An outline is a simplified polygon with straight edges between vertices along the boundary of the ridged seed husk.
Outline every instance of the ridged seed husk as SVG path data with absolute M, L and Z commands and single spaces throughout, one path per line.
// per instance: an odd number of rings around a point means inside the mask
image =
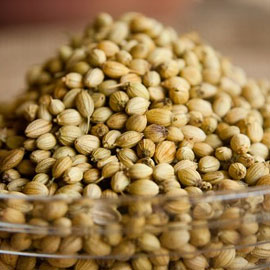
M 1 162 L 0 168 L 1 172 L 11 169 L 17 166 L 23 160 L 24 154 L 25 152 L 23 148 L 18 148 L 20 149 L 15 149 L 8 152 L 8 153 Z
M 26 136 L 30 138 L 36 138 L 43 134 L 47 133 L 51 130 L 52 126 L 52 123 L 46 120 L 42 119 L 38 119 L 32 122 L 26 127 L 25 132 Z
M 143 135 L 144 134 L 134 131 L 128 131 L 124 133 L 117 138 L 115 143 L 116 143 L 117 146 L 124 148 L 131 148 L 133 147 L 142 139 Z

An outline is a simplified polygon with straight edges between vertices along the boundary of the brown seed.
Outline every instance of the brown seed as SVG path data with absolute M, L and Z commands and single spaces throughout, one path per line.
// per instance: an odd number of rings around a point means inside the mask
M 51 99 L 49 107 L 49 110 L 51 114 L 56 115 L 60 113 L 65 109 L 65 105 L 64 104 L 61 100 L 57 99 Z
M 32 122 L 26 127 L 25 132 L 26 136 L 30 138 L 36 138 L 43 134 L 47 133 L 51 130 L 52 126 L 52 123 L 46 120 L 41 119 L 37 119 Z
M 54 148 L 57 142 L 56 139 L 52 133 L 45 133 L 37 138 L 36 143 L 37 148 L 38 148 L 42 150 L 50 150 Z
M 147 121 L 152 124 L 155 124 L 160 125 L 166 127 L 170 125 L 171 123 L 172 118 L 172 114 L 171 111 L 165 109 L 161 109 L 157 108 L 158 109 L 152 109 L 146 112 Z
M 183 126 L 181 129 L 183 133 L 185 138 L 189 140 L 191 140 L 195 142 L 201 142 L 205 140 L 206 139 L 206 135 L 205 135 L 204 131 L 197 127 L 189 125 L 185 125 L 187 126 Z
M 103 72 L 109 77 L 114 78 L 118 78 L 122 76 L 127 74 L 129 71 L 129 69 L 124 65 L 120 63 L 113 61 L 108 61 L 104 63 L 102 69 L 103 67 Z
M 150 96 L 148 91 L 146 87 L 141 83 L 137 82 L 132 82 L 128 83 L 126 87 L 125 86 L 128 95 L 130 98 L 137 97 L 141 97 L 147 99 L 145 100 L 149 100 Z
M 131 194 L 133 195 L 148 196 L 154 196 L 158 194 L 159 193 L 159 189 L 158 185 L 154 182 L 150 180 L 146 179 L 141 179 L 133 182 L 127 187 L 127 191 Z
M 156 162 L 159 163 L 164 163 L 162 162 L 171 163 L 175 159 L 176 149 L 175 143 L 170 141 L 164 141 L 157 144 L 156 149 L 154 157 Z
M 129 168 L 129 175 L 131 179 L 141 179 L 146 178 L 146 179 L 152 175 L 153 171 L 154 170 L 150 167 L 146 165 L 141 163 L 136 163 L 138 164 L 135 164 Z
M 226 147 L 218 147 L 215 152 L 215 156 L 219 159 L 217 160 L 224 161 L 229 161 L 232 157 L 232 150 L 230 148 Z
M 192 149 L 196 155 L 196 156 L 201 157 L 202 157 L 213 154 L 214 149 L 213 148 L 212 146 L 206 143 L 200 142 L 196 142 L 193 147 Z
M 168 130 L 164 127 L 160 125 L 154 124 L 147 126 L 144 131 L 144 136 L 148 139 L 149 139 L 155 143 L 158 143 L 165 140 L 166 139 L 168 134 Z
M 89 88 L 93 88 L 96 87 L 101 84 L 104 79 L 104 74 L 101 69 L 97 68 L 93 68 L 95 69 L 91 69 L 85 74 L 84 81 L 84 85 Z
M 61 177 L 64 172 L 70 167 L 71 167 L 72 163 L 72 159 L 69 156 L 65 156 L 67 157 L 64 157 L 57 159 L 52 168 L 52 174 L 54 178 L 58 178 Z
M 106 122 L 113 113 L 111 109 L 107 107 L 100 107 L 98 108 L 94 111 L 94 112 L 92 116 L 91 121 L 95 123 L 102 123 Z
M 190 111 L 197 111 L 201 112 L 204 117 L 211 116 L 212 114 L 213 113 L 211 104 L 209 102 L 202 99 L 196 99 L 196 98 L 188 101 L 187 106 L 188 107 Z
M 84 135 L 80 137 L 79 137 L 75 140 L 74 145 L 77 151 L 82 154 L 86 155 L 90 154 L 93 150 L 98 148 L 100 146 L 100 142 L 98 138 L 98 137 L 91 135 Z
M 81 168 L 77 167 L 70 167 L 64 172 L 63 179 L 67 184 L 72 184 L 80 182 L 83 178 L 83 170 Z
M 116 145 L 122 147 L 122 148 L 127 147 L 125 148 L 130 148 L 134 147 L 142 138 L 143 136 L 144 135 L 140 133 L 135 131 L 128 131 L 126 132 L 125 132 L 116 139 Z
M 179 160 L 192 160 L 190 161 L 194 160 L 195 156 L 194 153 L 191 148 L 190 148 L 186 146 L 184 147 L 182 147 L 178 148 L 178 149 L 176 153 L 176 158 Z
M 1 162 L 1 172 L 11 169 L 17 166 L 22 160 L 25 152 L 23 148 L 18 148 L 20 149 L 15 149 L 8 152 L 8 153 Z
M 130 116 L 126 122 L 126 129 L 131 131 L 131 130 L 139 132 L 143 132 L 146 127 L 147 123 L 147 119 L 145 115 L 139 115 L 133 114 L 135 115 Z
M 235 134 L 231 139 L 230 143 L 232 150 L 236 152 L 238 154 L 243 154 L 247 153 L 250 147 L 250 142 L 249 138 L 245 135 L 241 134 Z
M 234 246 L 227 246 L 227 249 L 222 250 L 216 258 L 214 258 L 214 267 L 218 268 L 219 267 L 226 267 L 230 265 L 233 261 L 235 257 L 235 253 L 236 253 L 234 248 L 232 247 Z
M 245 182 L 249 184 L 249 185 L 253 185 L 262 177 L 268 174 L 269 174 L 269 168 L 263 163 L 255 163 L 248 168 L 246 173 Z
M 77 110 L 73 109 L 67 109 L 61 112 L 61 113 L 57 115 L 56 120 L 59 125 L 63 126 L 68 125 L 72 125 L 76 126 L 80 124 L 82 121 L 81 115 L 80 114 Z
M 47 196 L 49 193 L 48 189 L 44 184 L 37 182 L 30 182 L 26 184 L 23 190 L 24 193 L 28 195 L 40 195 Z
M 113 110 L 117 112 L 124 110 L 128 101 L 129 101 L 129 97 L 128 96 L 125 92 L 121 91 L 116 91 L 110 95 L 109 101 L 109 105 L 111 108 Z
M 230 166 L 228 171 L 230 175 L 233 178 L 231 179 L 239 180 L 245 178 L 246 174 L 246 167 L 241 163 L 232 163 Z
M 220 166 L 220 162 L 215 157 L 211 156 L 205 156 L 200 159 L 198 166 L 199 166 L 199 170 L 204 173 L 216 171 L 218 170 Z
M 125 113 L 119 112 L 110 116 L 106 123 L 109 128 L 113 129 L 117 129 L 119 130 L 124 128 L 127 122 L 128 118 L 128 117 Z
M 153 157 L 153 156 L 155 152 L 155 146 L 154 142 L 149 139 L 142 139 L 138 144 L 136 150 L 137 148 L 137 153 L 140 158 L 145 157 Z
M 190 237 L 189 232 L 182 227 L 180 226 L 184 224 L 178 224 L 176 223 L 178 222 L 173 222 L 168 224 L 168 230 L 162 233 L 160 240 L 162 245 L 170 250 L 176 250 L 180 248 L 189 241 Z
M 92 98 L 88 93 L 87 91 L 83 90 L 77 94 L 76 99 L 76 106 L 81 115 L 87 119 L 88 126 L 89 126 L 90 118 L 94 111 L 94 102 Z
M 186 186 L 199 186 L 202 180 L 200 175 L 197 171 L 192 168 L 185 168 L 183 169 L 179 169 L 177 172 L 178 178 L 180 182 Z
M 136 114 L 141 115 L 143 115 L 147 110 L 150 104 L 150 102 L 146 99 L 142 97 L 132 97 L 127 103 L 125 110 L 127 114 L 132 115 Z
M 63 145 L 64 145 L 68 146 L 73 144 L 76 139 L 82 135 L 82 131 L 80 127 L 69 125 L 65 125 L 58 130 L 57 134 L 59 142 Z

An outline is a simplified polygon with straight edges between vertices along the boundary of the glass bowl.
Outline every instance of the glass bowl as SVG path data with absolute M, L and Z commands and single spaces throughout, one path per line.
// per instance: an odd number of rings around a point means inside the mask
M 69 198 L 63 195 L 50 197 L 32 196 L 19 196 L 8 194 L 0 194 L 0 265 L 12 261 L 10 257 L 15 256 L 19 261 L 21 257 L 35 257 L 37 269 L 39 264 L 48 263 L 58 269 L 85 269 L 75 266 L 82 260 L 95 260 L 100 264 L 111 265 L 105 269 L 119 269 L 112 266 L 118 262 L 127 262 L 131 264 L 133 269 L 199 269 L 262 269 L 270 263 L 270 186 L 260 186 L 236 191 L 217 192 L 211 191 L 201 194 L 192 194 L 184 196 L 176 192 L 169 196 L 139 197 L 121 195 L 118 199 L 111 199 Z

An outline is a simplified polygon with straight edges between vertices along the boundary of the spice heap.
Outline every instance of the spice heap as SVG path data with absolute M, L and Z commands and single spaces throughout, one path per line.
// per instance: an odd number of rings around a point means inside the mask
M 129 212 L 138 217 L 124 215 L 120 218 L 125 226 L 135 224 L 134 229 L 147 224 L 145 215 L 152 226 L 163 225 L 173 226 L 190 223 L 197 224 L 199 228 L 189 231 L 181 229 L 164 232 L 137 232 L 131 237 L 113 239 L 87 238 L 87 242 L 80 237 L 70 238 L 43 235 L 39 238 L 32 236 L 21 250 L 38 249 L 46 253 L 76 253 L 82 250 L 92 255 L 103 256 L 128 252 L 127 261 L 136 252 L 146 253 L 129 262 L 105 261 L 50 260 L 42 263 L 39 269 L 60 269 L 74 266 L 76 270 L 89 269 L 139 270 L 192 269 L 205 269 L 209 266 L 220 269 L 239 269 L 244 266 L 253 266 L 258 260 L 268 258 L 270 254 L 269 243 L 260 251 L 253 248 L 237 251 L 233 247 L 244 237 L 247 245 L 256 243 L 259 227 L 255 225 L 250 230 L 238 223 L 228 227 L 222 227 L 218 234 L 210 232 L 207 226 L 207 220 L 231 215 L 235 218 L 242 212 L 240 207 L 230 208 L 231 214 L 224 207 L 213 209 L 206 203 L 192 209 L 184 195 L 195 196 L 213 190 L 238 191 L 250 186 L 270 184 L 269 166 L 270 128 L 270 85 L 268 81 L 248 79 L 242 69 L 236 66 L 193 33 L 180 36 L 172 29 L 151 18 L 135 13 L 129 13 L 114 21 L 110 15 L 103 13 L 98 16 L 92 25 L 86 27 L 83 35 L 71 39 L 69 44 L 60 47 L 57 55 L 40 66 L 36 66 L 27 73 L 28 90 L 0 115 L 1 138 L 0 147 L 1 193 L 19 195 L 59 195 L 76 199 L 83 197 L 94 199 L 104 198 L 115 199 L 126 195 L 147 196 L 165 195 L 183 197 L 175 204 L 165 207 L 159 216 L 146 202 L 143 206 L 137 202 Z M 44 226 L 52 224 L 60 226 L 93 225 L 91 215 L 72 215 L 67 206 L 60 204 L 49 209 L 58 209 L 59 213 L 51 215 L 41 213 L 46 207 L 23 208 L 9 202 L 2 205 L 1 219 L 6 222 L 25 223 L 27 217 L 31 224 Z M 1 269 L 12 269 L 7 265 L 20 265 L 16 269 L 36 269 L 36 259 L 20 257 L 10 262 L 1 255 Z M 0 248 L 16 248 L 22 234 L 14 234 L 11 240 L 5 235 Z M 253 201 L 251 209 L 261 205 L 260 210 L 269 211 L 269 197 L 261 200 Z M 226 247 L 223 251 L 200 255 L 195 250 L 209 246 L 211 250 Z M 172 251 L 184 251 L 191 251 L 192 255 L 168 255 Z M 148 253 L 164 254 L 159 259 L 147 258 Z M 32 267 L 22 268 L 23 262 L 32 260 Z M 69 242 L 71 246 L 70 250 L 64 248 Z M 121 215 L 120 211 L 116 212 L 110 215 Z M 71 241 L 76 246 L 73 251 Z M 138 213 L 144 213 L 143 219 Z

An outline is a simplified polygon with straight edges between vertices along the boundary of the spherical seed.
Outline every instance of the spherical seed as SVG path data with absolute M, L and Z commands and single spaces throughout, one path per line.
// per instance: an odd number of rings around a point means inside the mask
M 132 58 L 131 54 L 127 51 L 123 50 L 120 50 L 117 54 L 116 52 L 116 57 L 117 61 L 124 65 L 128 66 L 130 63 L 132 59 Z
M 72 72 L 70 73 L 69 73 L 64 77 L 64 81 L 67 87 L 72 89 L 73 88 L 80 88 L 82 85 L 82 75 L 78 73 Z
M 263 138 L 263 129 L 259 122 L 255 121 L 253 122 L 248 124 L 247 127 L 247 135 L 253 143 L 260 142 Z
M 140 115 L 144 114 L 147 110 L 150 104 L 150 102 L 146 99 L 142 97 L 132 97 L 127 103 L 125 110 L 127 114 L 132 115 L 136 114 Z
M 195 170 L 192 168 L 182 168 L 184 169 L 179 169 L 177 172 L 178 178 L 180 182 L 186 186 L 199 186 L 201 182 L 201 177 L 199 173 Z
M 154 157 L 156 162 L 159 163 L 164 163 L 162 162 L 171 163 L 175 159 L 176 149 L 175 143 L 170 141 L 164 141 L 157 144 L 156 149 Z
M 211 156 L 206 156 L 201 158 L 198 165 L 199 165 L 199 170 L 204 173 L 216 171 L 218 170 L 220 166 L 220 162 L 215 157 Z
M 212 110 L 212 106 L 211 106 L 210 102 L 206 101 L 206 100 L 194 98 L 188 101 L 187 105 L 190 111 L 197 111 L 201 112 L 204 117 L 209 116 L 211 116 L 213 112 Z
M 129 99 L 128 95 L 125 92 L 121 91 L 116 91 L 110 95 L 109 102 L 109 106 L 110 104 L 111 109 L 117 112 L 121 111 L 125 109 L 127 103 L 128 103 Z
M 139 115 L 133 114 L 135 115 L 131 115 L 127 120 L 125 124 L 127 130 L 131 130 L 139 132 L 143 132 L 145 130 L 147 123 L 147 119 L 145 115 Z
M 90 154 L 93 150 L 98 148 L 100 146 L 100 142 L 98 137 L 91 135 L 84 135 L 80 137 L 79 137 L 75 140 L 74 145 L 77 151 L 82 154 L 86 155 Z
M 232 150 L 230 148 L 226 147 L 218 147 L 215 152 L 215 155 L 218 160 L 223 161 L 229 161 L 232 157 Z
M 56 139 L 52 133 L 45 133 L 37 138 L 36 142 L 37 148 L 41 149 L 42 150 L 49 150 L 53 149 L 57 142 Z
M 146 99 L 149 100 L 150 96 L 148 91 L 146 87 L 141 83 L 137 82 L 129 82 L 126 87 L 128 96 L 131 98 L 137 97 L 141 97 Z
M 84 85 L 89 88 L 91 88 L 96 87 L 101 84 L 104 79 L 104 74 L 101 69 L 97 68 L 93 68 L 95 69 L 91 69 L 85 74 L 84 81 Z
M 79 127 L 70 125 L 65 125 L 59 129 L 57 134 L 59 142 L 63 145 L 70 146 L 68 145 L 72 145 L 75 140 L 82 135 L 82 131 Z
M 147 121 L 152 124 L 155 124 L 160 125 L 166 127 L 170 125 L 171 123 L 172 115 L 171 111 L 165 109 L 161 109 L 157 108 L 158 109 L 152 109 L 147 111 L 146 113 Z
M 75 125 L 73 126 L 79 125 L 82 121 L 81 115 L 80 114 L 77 110 L 73 109 L 67 109 L 61 112 L 61 113 L 57 115 L 56 120 L 58 124 L 62 126 L 69 125 Z
M 153 172 L 153 176 L 156 181 L 164 181 L 173 177 L 174 175 L 174 169 L 170 164 L 166 163 L 161 163 L 154 167 Z
M 86 186 L 83 191 L 84 196 L 87 197 L 94 199 L 96 199 L 100 198 L 102 194 L 102 190 L 101 189 L 98 185 L 94 184 L 90 184 Z
M 252 156 L 256 157 L 260 157 L 264 159 L 265 160 L 267 159 L 269 152 L 268 148 L 265 144 L 261 143 L 253 143 L 251 146 L 249 151 Z
M 71 108 L 75 106 L 75 104 L 76 98 L 78 94 L 81 90 L 82 89 L 76 88 L 74 89 L 73 89 L 67 92 L 63 99 L 63 103 L 64 103 L 66 109 L 69 108 Z
M 168 130 L 164 127 L 159 125 L 153 124 L 148 126 L 147 126 L 144 131 L 144 136 L 148 139 L 149 139 L 155 143 L 157 143 L 163 141 L 167 138 L 168 132 Z
M 108 126 L 102 123 L 99 123 L 95 125 L 96 126 L 91 127 L 90 133 L 95 136 L 99 138 L 101 138 L 109 132 L 109 130 Z
M 106 122 L 113 113 L 111 109 L 107 107 L 100 107 L 96 109 L 93 114 L 91 118 L 91 122 L 98 123 L 102 123 Z
M 208 155 L 212 155 L 214 151 L 213 147 L 210 145 L 206 143 L 202 142 L 199 142 L 195 143 L 192 149 L 194 151 L 195 155 L 199 157 L 203 157 Z
M 60 113 L 65 109 L 65 105 L 64 104 L 61 100 L 57 99 L 51 99 L 49 106 L 49 110 L 51 114 L 56 115 Z
M 149 87 L 158 86 L 160 83 L 161 79 L 159 73 L 155 71 L 148 71 L 148 72 L 144 74 L 143 78 L 143 82 L 145 86 Z
M 66 170 L 65 171 L 63 177 L 64 182 L 66 182 L 68 184 L 73 184 L 81 181 L 82 180 L 84 175 L 82 170 L 78 167 L 71 167 Z
M 130 183 L 130 180 L 124 172 L 120 171 L 121 172 L 116 172 L 114 176 L 112 177 L 111 184 L 112 190 L 116 192 L 123 192 L 127 187 Z
M 236 152 L 238 154 L 243 154 L 247 153 L 250 147 L 250 141 L 248 137 L 246 135 L 242 134 L 235 134 L 231 139 L 230 143 L 232 150 Z
M 246 175 L 246 168 L 243 164 L 239 163 L 232 163 L 229 168 L 229 173 L 232 178 L 233 179 L 238 180 L 243 179 Z
M 111 130 L 103 137 L 102 141 L 103 147 L 107 148 L 108 149 L 112 149 L 116 147 L 116 140 L 121 136 L 121 132 L 117 130 Z
M 195 157 L 194 153 L 191 148 L 187 147 L 182 147 L 178 148 L 178 149 L 176 153 L 176 158 L 179 160 L 192 160 L 190 161 L 194 160 Z
M 137 148 L 137 153 L 139 157 L 153 157 L 153 156 L 155 152 L 155 146 L 154 142 L 149 139 L 142 139 L 138 144 L 136 150 Z
M 169 249 L 170 250 L 176 250 L 180 248 L 189 241 L 190 237 L 189 232 L 183 229 L 181 229 L 181 225 L 180 223 L 180 228 L 177 228 L 177 223 L 171 223 L 173 224 L 169 224 L 169 228 L 171 228 L 171 230 L 167 230 L 164 232 L 162 234 L 160 239 L 162 246 Z M 176 227 L 175 230 L 173 230 L 174 226 Z

